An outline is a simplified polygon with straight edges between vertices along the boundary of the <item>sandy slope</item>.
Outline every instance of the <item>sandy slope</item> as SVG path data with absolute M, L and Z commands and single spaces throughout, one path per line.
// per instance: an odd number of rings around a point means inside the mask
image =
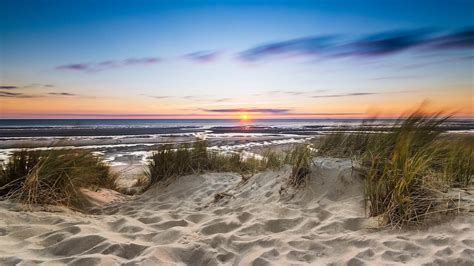
M 320 159 L 308 186 L 297 194 L 281 189 L 283 181 L 289 174 L 289 169 L 259 174 L 242 184 L 240 175 L 229 173 L 208 174 L 182 177 L 168 187 L 155 187 L 144 194 L 127 201 L 109 204 L 104 208 L 95 208 L 96 215 L 86 215 L 66 211 L 54 213 L 38 212 L 27 213 L 15 211 L 15 204 L 0 203 L 0 264 L 29 263 L 74 263 L 83 265 L 128 263 L 135 264 L 178 264 L 201 265 L 232 264 L 236 265 L 295 264 L 341 264 L 360 265 L 365 263 L 374 265 L 406 263 L 411 265 L 429 263 L 445 265 L 461 264 L 474 265 L 474 217 L 470 214 L 460 216 L 450 221 L 422 230 L 400 231 L 373 229 L 373 221 L 365 219 L 362 198 L 362 182 L 352 170 L 350 161 L 330 159 Z

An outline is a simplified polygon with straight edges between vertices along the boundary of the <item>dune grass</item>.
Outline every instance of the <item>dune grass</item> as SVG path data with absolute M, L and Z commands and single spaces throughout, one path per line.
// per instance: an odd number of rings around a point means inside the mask
M 290 149 L 287 154 L 285 158 L 285 163 L 291 165 L 292 170 L 290 176 L 288 180 L 288 184 L 296 188 L 300 187 L 304 185 L 311 171 L 312 157 L 312 153 L 308 147 L 303 145 L 298 145 Z
M 459 187 L 466 187 L 473 183 L 474 169 L 474 136 L 470 135 L 471 136 L 461 136 L 453 138 L 446 138 L 439 141 L 438 147 L 439 153 L 437 166 L 436 170 L 440 172 L 443 180 L 452 186 Z
M 264 151 L 262 155 L 263 157 L 262 161 L 261 166 L 264 169 L 274 169 L 272 170 L 280 169 L 282 166 L 286 161 L 284 154 L 275 151 L 271 149 L 268 149 Z
M 262 152 L 261 156 L 245 158 L 241 153 L 236 153 L 224 154 L 208 150 L 206 141 L 199 140 L 192 145 L 185 144 L 177 146 L 165 145 L 152 154 L 148 164 L 146 175 L 150 181 L 147 188 L 159 182 L 167 183 L 172 181 L 174 177 L 197 173 L 208 172 L 234 172 L 241 173 L 245 179 L 257 172 L 269 169 L 275 170 L 280 168 L 287 163 L 293 168 L 288 180 L 288 184 L 294 187 L 299 187 L 304 184 L 311 170 L 311 152 L 305 145 L 298 145 L 293 147 L 285 153 L 277 152 L 273 150 L 269 149 Z
M 252 174 L 256 172 L 268 169 L 276 169 L 282 166 L 284 161 L 282 155 L 270 150 L 264 152 L 262 158 L 251 157 L 246 159 L 242 154 L 238 153 L 224 154 L 209 150 L 207 142 L 203 140 L 198 140 L 193 145 L 183 144 L 178 146 L 168 145 L 163 146 L 153 153 L 149 161 L 146 175 L 150 181 L 149 186 L 159 182 L 169 182 L 172 178 L 189 174 L 207 172 L 211 171 L 216 172 L 236 172 L 244 174 Z
M 23 150 L 12 154 L 6 164 L 2 165 L 0 173 L 0 199 L 14 199 L 26 204 L 43 204 L 62 205 L 72 207 L 80 207 L 83 198 L 81 193 L 80 188 L 94 188 L 98 187 L 115 188 L 115 176 L 110 173 L 109 166 L 104 163 L 100 158 L 94 155 L 90 151 L 62 149 L 64 150 L 57 150 L 39 151 Z
M 317 145 L 319 155 L 350 157 L 359 160 L 366 171 L 366 179 L 365 192 L 366 204 L 370 216 L 382 216 L 384 223 L 398 227 L 409 224 L 420 224 L 437 203 L 436 192 L 442 186 L 467 186 L 471 184 L 474 173 L 473 166 L 473 141 L 471 137 L 453 139 L 441 136 L 446 132 L 445 124 L 449 117 L 438 113 L 431 115 L 418 110 L 406 118 L 400 119 L 391 127 L 384 132 L 380 131 L 370 133 L 366 133 L 368 123 L 364 124 L 357 129 L 355 133 L 345 134 L 340 132 L 324 137 Z
M 22 150 L 12 154 L 8 159 L 8 162 L 4 164 L 0 168 L 0 196 L 7 195 L 14 191 L 21 189 L 25 178 L 32 170 L 38 163 L 40 156 L 40 151 L 32 151 Z

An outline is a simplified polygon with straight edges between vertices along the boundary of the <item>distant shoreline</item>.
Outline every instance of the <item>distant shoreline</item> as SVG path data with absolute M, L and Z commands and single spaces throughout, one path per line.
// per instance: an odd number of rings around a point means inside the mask
M 175 125 L 169 121 L 161 123 L 155 121 L 139 123 L 135 120 L 128 120 L 121 123 L 107 123 L 99 124 L 91 123 L 75 124 L 73 120 L 68 124 L 50 122 L 43 125 L 36 125 L 37 121 L 33 121 L 29 123 L 24 122 L 17 125 L 0 120 L 0 138 L 27 137 L 58 137 L 93 136 L 147 135 L 160 134 L 208 133 L 215 134 L 244 133 L 273 134 L 316 135 L 320 132 L 341 131 L 350 131 L 353 127 L 361 124 L 364 120 L 314 120 L 310 121 L 296 120 L 254 121 L 246 123 L 239 123 L 238 121 L 228 120 L 226 124 L 218 124 L 223 121 L 210 120 L 205 123 L 199 124 L 197 120 L 187 120 L 180 125 Z M 446 126 L 448 131 L 474 131 L 474 121 L 468 120 L 452 120 Z M 377 123 L 371 125 L 368 129 L 378 131 L 383 130 L 388 125 L 397 120 L 373 120 Z
M 262 148 L 268 148 L 275 145 L 297 143 L 303 142 L 307 139 L 337 132 L 354 132 L 363 120 L 315 120 L 309 121 L 296 120 L 252 121 L 247 124 L 229 120 L 227 124 L 217 124 L 223 121 L 208 120 L 204 123 L 199 124 L 200 120 L 184 120 L 188 122 L 177 126 L 173 124 L 176 120 L 159 121 L 151 120 L 145 121 L 129 120 L 119 121 L 110 119 L 108 123 L 101 120 L 82 124 L 74 124 L 74 121 L 69 121 L 70 125 L 66 125 L 62 122 L 50 121 L 42 126 L 35 126 L 36 121 L 23 121 L 21 125 L 6 124 L 4 120 L 0 122 L 0 161 L 5 160 L 7 156 L 16 150 L 25 148 L 48 149 L 52 147 L 61 148 L 73 148 L 88 149 L 104 156 L 112 164 L 134 163 L 143 162 L 151 151 L 165 144 L 191 143 L 198 138 L 206 138 L 215 149 L 238 150 L 246 150 L 257 147 Z M 462 134 L 474 134 L 474 121 L 452 120 L 444 126 L 449 133 Z M 390 130 L 390 124 L 396 120 L 378 120 L 368 126 L 366 132 L 377 132 Z

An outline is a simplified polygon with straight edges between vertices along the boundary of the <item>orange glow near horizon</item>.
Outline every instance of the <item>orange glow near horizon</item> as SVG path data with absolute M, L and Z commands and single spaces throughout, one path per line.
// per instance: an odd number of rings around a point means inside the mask
M 260 120 L 344 119 L 397 118 L 405 116 L 425 101 L 431 102 L 424 110 L 427 114 L 442 112 L 457 118 L 474 118 L 474 58 L 472 13 L 474 0 L 451 4 L 446 1 L 414 1 L 392 5 L 377 5 L 368 1 L 355 5 L 350 1 L 326 1 L 325 5 L 314 1 L 241 1 L 231 4 L 224 1 L 192 1 L 191 5 L 178 1 L 147 1 L 146 5 L 131 0 L 113 1 L 93 1 L 86 5 L 78 1 L 34 1 L 2 0 L 0 6 L 8 15 L 0 27 L 0 119 L 225 119 L 248 124 Z M 405 10 L 410 10 L 410 17 L 406 17 Z
M 241 121 L 246 122 L 249 120 L 249 115 L 246 113 L 242 113 L 240 116 Z
M 261 119 L 336 118 L 368 118 L 372 117 L 387 118 L 397 118 L 420 106 L 420 101 L 394 98 L 388 99 L 380 99 L 380 103 L 368 102 L 352 102 L 345 100 L 338 102 L 332 99 L 322 101 L 318 104 L 312 101 L 299 102 L 299 107 L 293 107 L 293 102 L 289 101 L 284 104 L 265 106 L 251 100 L 247 101 L 240 111 L 235 113 L 212 111 L 207 111 L 201 108 L 202 103 L 193 101 L 183 102 L 174 102 L 170 100 L 162 100 L 158 106 L 148 99 L 126 99 L 122 97 L 112 98 L 75 98 L 53 97 L 39 97 L 37 98 L 0 98 L 0 119 L 16 118 L 23 119 L 32 119 L 36 118 L 47 119 L 102 119 L 106 118 L 115 119 L 235 119 L 245 122 Z M 433 98 L 424 110 L 430 113 L 442 110 L 448 113 L 453 113 L 455 117 L 473 117 L 472 93 L 465 93 L 461 95 L 442 95 L 443 97 Z M 267 108 L 288 109 L 288 113 L 282 112 L 273 113 L 249 112 L 244 110 L 251 108 Z M 236 108 L 231 103 L 223 102 L 216 109 Z

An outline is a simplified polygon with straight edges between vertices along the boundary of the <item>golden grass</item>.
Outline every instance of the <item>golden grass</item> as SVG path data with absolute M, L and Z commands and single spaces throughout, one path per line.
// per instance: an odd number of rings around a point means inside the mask
M 420 224 L 437 203 L 436 192 L 441 184 L 449 186 L 467 186 L 471 184 L 474 173 L 473 166 L 473 136 L 462 138 L 448 138 L 441 136 L 446 130 L 445 124 L 449 117 L 438 113 L 429 115 L 418 110 L 408 117 L 399 120 L 384 132 L 367 133 L 367 123 L 358 128 L 356 133 L 345 134 L 341 132 L 324 137 L 317 145 L 319 155 L 353 157 L 359 160 L 366 171 L 366 179 L 365 192 L 366 204 L 370 216 L 382 216 L 384 223 L 398 227 L 409 224 Z
M 439 152 L 438 161 L 438 169 L 441 173 L 442 179 L 453 186 L 460 187 L 464 187 L 468 186 L 472 183 L 474 174 L 474 136 L 462 136 L 454 138 L 447 138 L 440 141 L 438 148 Z
M 32 151 L 22 150 L 12 154 L 9 158 L 7 162 L 0 167 L 0 196 L 7 195 L 13 191 L 20 189 L 24 181 L 24 178 L 29 174 L 39 161 L 40 155 L 40 151 Z
M 283 156 L 270 150 L 264 151 L 262 159 L 253 157 L 245 158 L 239 153 L 224 154 L 208 150 L 206 141 L 198 140 L 192 145 L 185 144 L 177 146 L 165 145 L 161 147 L 153 153 L 149 161 L 146 174 L 150 181 L 149 186 L 156 183 L 169 181 L 174 177 L 207 171 L 236 172 L 244 174 L 251 174 L 268 169 L 276 169 L 282 166 L 283 162 Z
M 310 149 L 307 146 L 299 145 L 294 147 L 286 154 L 285 162 L 291 165 L 292 169 L 291 175 L 288 180 L 288 184 L 296 188 L 300 187 L 306 183 L 308 177 L 311 172 L 312 156 Z
M 285 153 L 281 153 L 268 149 L 262 152 L 261 157 L 255 157 L 245 158 L 239 153 L 225 154 L 207 150 L 207 141 L 198 140 L 191 146 L 187 144 L 177 146 L 165 145 L 152 154 L 148 164 L 146 175 L 150 181 L 147 188 L 154 184 L 161 182 L 166 184 L 172 181 L 174 177 L 205 172 L 236 172 L 242 174 L 244 181 L 250 176 L 257 172 L 270 169 L 275 170 L 280 168 L 285 164 L 289 164 L 292 168 L 292 172 L 288 180 L 288 184 L 294 187 L 299 187 L 303 185 L 311 171 L 311 158 L 312 154 L 309 148 L 303 145 L 295 146 Z
M 149 183 L 149 179 L 146 175 L 143 175 L 139 176 L 133 186 L 134 187 L 146 187 Z
M 0 179 L 0 197 L 3 199 L 14 199 L 26 204 L 49 204 L 80 207 L 83 198 L 79 188 L 94 188 L 98 187 L 115 188 L 115 176 L 110 173 L 109 166 L 104 163 L 100 158 L 94 155 L 90 151 L 62 149 L 64 150 L 32 151 L 24 150 L 13 154 L 5 165 L 1 166 Z

